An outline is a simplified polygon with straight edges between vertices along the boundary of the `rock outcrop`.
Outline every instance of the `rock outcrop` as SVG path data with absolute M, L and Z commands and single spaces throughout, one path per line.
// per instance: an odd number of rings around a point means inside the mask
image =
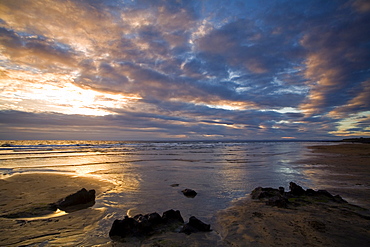
M 251 198 L 265 201 L 266 205 L 275 206 L 279 207 L 284 208 L 288 207 L 289 205 L 298 206 L 301 204 L 310 203 L 313 201 L 331 201 L 339 203 L 347 203 L 338 195 L 334 196 L 325 190 L 319 190 L 315 191 L 311 189 L 304 190 L 302 187 L 293 182 L 290 182 L 290 191 L 286 193 L 283 187 L 279 187 L 279 189 L 269 188 L 271 187 L 266 188 L 258 187 L 254 189 L 251 193 Z
M 209 224 L 206 224 L 198 219 L 194 216 L 192 216 L 189 218 L 189 222 L 185 224 L 180 232 L 182 232 L 189 235 L 189 234 L 199 232 L 206 232 L 211 231 L 210 226 Z
M 137 238 L 145 238 L 157 233 L 161 233 L 169 231 L 173 231 L 188 234 L 204 231 L 205 232 L 210 231 L 210 225 L 204 223 L 195 217 L 193 216 L 189 218 L 189 222 L 185 224 L 183 219 L 179 210 L 175 210 L 171 209 L 163 213 L 162 217 L 157 213 L 153 213 L 144 215 L 140 214 L 133 217 L 126 216 L 121 220 L 116 220 L 114 221 L 110 230 L 109 235 L 112 240 L 119 241 L 132 237 Z

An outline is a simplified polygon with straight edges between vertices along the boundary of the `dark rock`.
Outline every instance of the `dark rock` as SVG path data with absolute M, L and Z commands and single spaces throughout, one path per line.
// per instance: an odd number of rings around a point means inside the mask
M 279 191 L 281 195 L 284 195 L 285 191 L 284 187 L 279 187 Z
M 199 232 L 206 232 L 211 231 L 210 229 L 210 225 L 208 224 L 206 224 L 195 217 L 193 216 L 192 215 L 189 219 L 189 222 L 183 226 L 182 230 L 179 232 L 182 232 L 189 235 L 189 234 Z
M 169 186 L 174 187 L 178 187 L 180 185 L 178 184 L 172 184 Z
M 150 228 L 155 226 L 161 223 L 162 222 L 162 218 L 161 217 L 158 213 L 154 212 L 154 213 L 147 214 L 145 215 L 139 214 L 134 216 L 133 219 L 135 219 L 141 226 L 139 227 L 146 228 L 144 227 Z
M 340 195 L 337 195 L 333 197 L 333 200 L 338 203 L 349 203 L 347 201 L 343 199 Z
M 305 190 L 300 186 L 294 183 L 295 182 L 290 182 L 290 187 L 289 185 L 290 191 L 291 194 L 296 196 L 300 196 L 305 194 Z
M 310 204 L 314 202 L 325 202 L 332 201 L 338 203 L 349 203 L 338 195 L 334 196 L 325 190 L 317 190 L 309 189 L 305 190 L 300 186 L 294 183 L 295 182 L 290 182 L 290 192 L 284 192 L 284 187 L 279 187 L 279 189 L 258 187 L 254 189 L 251 193 L 252 199 L 259 199 L 265 201 L 266 205 L 275 206 L 279 207 L 286 208 L 291 205 L 294 206 L 298 206 Z
M 318 190 L 316 193 L 317 196 L 324 196 L 330 198 L 328 199 L 333 199 L 334 196 L 329 193 L 328 191 L 324 190 Z
M 162 218 L 159 214 L 155 212 L 155 213 L 148 214 L 145 216 L 148 220 L 151 225 L 157 225 L 161 223 L 162 222 Z
M 123 238 L 128 237 L 139 236 L 143 234 L 140 231 L 138 226 L 139 224 L 134 218 L 130 218 L 127 216 L 122 220 L 116 220 L 114 221 L 110 231 L 108 235 L 112 238 L 120 237 Z
M 149 224 L 148 218 L 140 214 L 133 217 L 133 219 L 135 219 L 138 223 L 146 225 L 150 225 Z
M 189 218 L 189 222 L 187 224 L 199 230 L 200 231 L 210 231 L 210 226 L 209 224 L 205 224 L 205 223 L 198 219 L 194 216 L 192 216 Z
M 134 237 L 143 237 L 152 235 L 155 227 L 159 225 L 162 221 L 161 216 L 157 213 L 145 214 L 147 215 L 138 214 L 131 218 L 127 216 L 122 220 L 115 220 L 108 235 L 114 240 L 119 240 L 119 238 Z
M 193 198 L 197 195 L 197 192 L 193 191 L 195 190 L 189 189 L 186 189 L 182 190 L 182 192 L 186 197 Z
M 64 198 L 55 203 L 56 207 L 64 211 L 73 211 L 85 208 L 87 208 L 95 204 L 95 190 L 90 190 L 88 191 L 84 188 L 79 191 Z
M 276 206 L 280 208 L 287 208 L 288 204 L 288 200 L 285 198 L 281 196 L 275 196 L 271 198 L 269 198 L 269 199 L 266 203 L 266 205 L 272 206 Z
M 141 214 L 137 214 L 139 215 L 135 215 L 134 217 L 131 217 L 136 220 L 137 220 L 141 217 L 143 217 L 143 215 Z
M 253 199 L 261 199 L 268 198 L 280 195 L 280 191 L 278 189 L 268 188 L 256 187 L 251 193 L 252 200 Z
M 312 189 L 307 189 L 305 192 L 306 195 L 311 196 L 315 196 L 316 195 L 316 191 L 315 191 Z
M 163 218 L 157 213 L 152 213 L 144 215 L 140 214 L 136 215 L 131 218 L 127 216 L 122 220 L 116 220 L 114 221 L 110 230 L 109 235 L 111 239 L 119 241 L 124 238 L 131 237 L 141 238 L 150 236 L 157 232 L 162 232 L 172 230 L 175 224 L 177 228 L 177 224 L 182 225 L 184 222 L 179 210 L 176 211 L 171 209 L 163 213 Z
M 176 210 L 171 209 L 163 213 L 162 218 L 162 222 L 167 223 L 165 224 L 171 223 L 175 223 L 177 222 L 184 223 L 184 221 L 179 210 L 174 211 Z
M 200 232 L 195 228 L 193 227 L 188 224 L 186 224 L 184 225 L 183 226 L 180 232 L 189 235 L 192 233 Z
M 142 235 L 148 235 L 152 230 L 153 225 L 149 222 L 148 218 L 144 216 L 142 216 L 137 219 L 138 224 L 137 225 L 137 229 L 136 231 L 137 235 L 141 236 Z

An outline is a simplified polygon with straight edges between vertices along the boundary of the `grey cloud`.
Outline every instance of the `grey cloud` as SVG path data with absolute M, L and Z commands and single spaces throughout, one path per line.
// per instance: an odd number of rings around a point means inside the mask
M 10 58 L 13 63 L 19 63 L 25 65 L 32 66 L 36 68 L 48 68 L 52 70 L 57 63 L 70 67 L 74 66 L 76 53 L 68 44 L 63 44 L 46 38 L 46 37 L 28 34 L 20 34 L 5 28 L 0 28 L 0 40 L 4 50 L 4 54 Z
M 370 15 L 360 15 L 355 18 L 343 20 L 330 26 L 327 25 L 314 27 L 303 39 L 302 44 L 309 52 L 307 65 L 306 76 L 311 86 L 311 94 L 314 100 L 308 100 L 304 108 L 315 108 L 317 113 L 324 113 L 329 111 L 334 107 L 344 105 L 354 97 L 353 90 L 370 77 L 368 69 L 370 66 L 370 50 L 368 46 L 370 39 L 368 34 L 368 24 L 370 20 Z
M 303 118 L 304 116 L 304 114 L 300 113 L 286 113 L 284 114 L 290 118 L 294 118 L 292 119 L 297 118 Z
M 290 66 L 290 61 L 286 59 L 293 56 L 298 48 L 291 47 L 292 41 L 285 37 L 285 33 L 279 35 L 266 32 L 258 27 L 254 21 L 242 19 L 230 23 L 219 29 L 216 29 L 209 34 L 200 39 L 197 43 L 197 46 L 200 51 L 213 54 L 217 54 L 227 61 L 231 66 L 237 67 L 245 71 L 245 73 L 262 75 L 266 73 L 270 74 L 270 75 L 280 71 L 285 68 Z M 264 82 L 260 80 L 259 83 Z

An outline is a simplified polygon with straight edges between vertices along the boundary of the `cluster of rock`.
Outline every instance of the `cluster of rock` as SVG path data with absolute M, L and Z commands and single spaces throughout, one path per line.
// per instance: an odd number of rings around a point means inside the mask
M 197 232 L 206 232 L 211 230 L 210 225 L 204 223 L 195 217 L 193 216 L 189 218 L 189 222 L 185 224 L 183 219 L 179 210 L 174 210 L 172 209 L 165 212 L 161 216 L 156 212 L 144 215 L 140 214 L 133 217 L 126 216 L 121 220 L 115 220 L 112 225 L 111 229 L 109 233 L 110 238 L 114 240 L 120 240 L 124 238 L 131 237 L 138 237 L 138 238 L 150 236 L 154 234 L 176 229 L 181 227 L 180 233 L 190 234 Z
M 179 210 L 172 210 L 165 211 L 161 216 L 156 212 L 144 215 L 140 214 L 133 217 L 126 216 L 122 219 L 116 219 L 113 223 L 109 233 L 110 239 L 117 241 L 121 241 L 128 237 L 141 238 L 150 236 L 157 233 L 161 233 L 171 231 L 188 234 L 199 232 L 206 232 L 211 231 L 210 225 L 205 223 L 193 216 L 190 217 L 188 222 L 184 224 L 184 221 Z M 191 189 L 187 188 L 181 191 L 183 195 L 189 198 L 194 198 L 197 194 L 197 192 Z M 178 187 L 180 184 L 171 184 L 170 187 Z
M 348 203 L 338 195 L 334 196 L 325 190 L 317 190 L 317 191 L 310 189 L 305 190 L 300 186 L 293 182 L 290 181 L 289 192 L 285 192 L 285 189 L 283 187 L 279 187 L 279 189 L 258 187 L 253 190 L 251 194 L 252 199 L 258 199 L 266 201 L 266 205 L 275 206 L 287 209 L 288 205 L 299 206 L 299 205 L 312 203 L 314 201 L 323 201 L 327 202 L 330 201 L 340 203 Z

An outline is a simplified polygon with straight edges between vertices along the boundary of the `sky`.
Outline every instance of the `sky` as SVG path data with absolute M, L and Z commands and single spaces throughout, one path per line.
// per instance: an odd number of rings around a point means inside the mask
M 370 2 L 366 0 L 336 1 L 309 0 L 182 0 L 0 0 L 0 139 L 134 140 L 327 140 L 354 137 L 370 137 Z

